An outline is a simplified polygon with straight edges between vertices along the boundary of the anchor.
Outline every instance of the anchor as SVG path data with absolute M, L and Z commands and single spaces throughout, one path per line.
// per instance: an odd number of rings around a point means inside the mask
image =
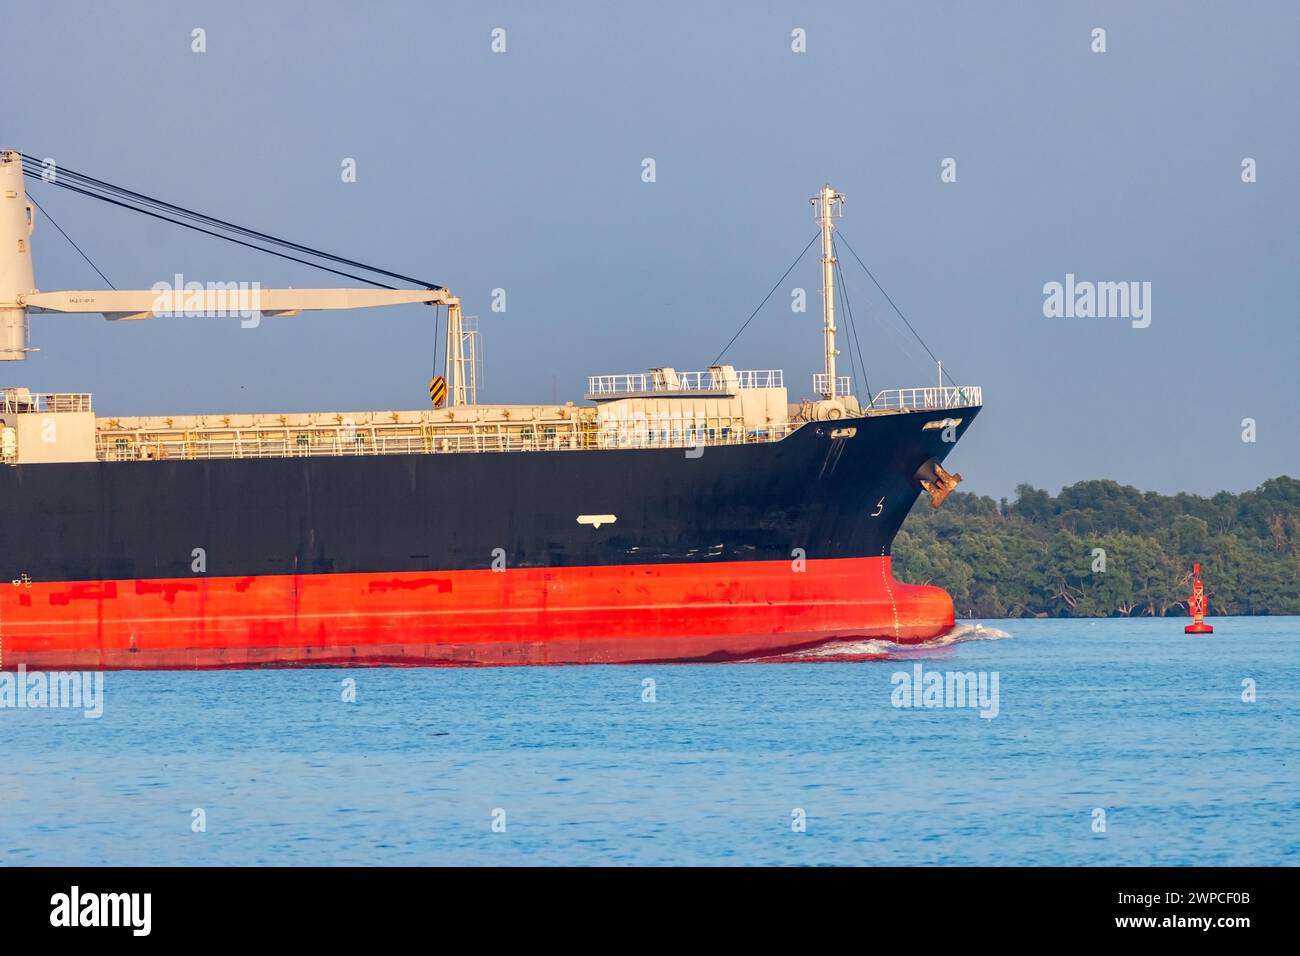
M 961 473 L 948 473 L 937 459 L 932 457 L 925 462 L 915 473 L 914 478 L 929 495 L 932 508 L 937 509 L 962 480 Z

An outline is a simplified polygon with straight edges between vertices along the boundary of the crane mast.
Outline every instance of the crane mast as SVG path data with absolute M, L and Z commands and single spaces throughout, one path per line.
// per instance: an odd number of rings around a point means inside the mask
M 817 217 L 821 227 L 823 278 L 823 290 L 824 386 L 820 393 L 827 400 L 833 400 L 838 396 L 836 362 L 838 354 L 836 343 L 834 271 L 836 263 L 832 236 L 834 213 L 837 207 L 841 208 L 845 197 L 837 192 L 829 185 L 825 185 L 817 196 L 809 201 L 817 207 Z

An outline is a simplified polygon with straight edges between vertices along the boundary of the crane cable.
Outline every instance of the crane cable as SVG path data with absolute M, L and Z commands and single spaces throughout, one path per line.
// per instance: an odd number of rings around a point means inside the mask
M 820 235 L 820 232 L 814 235 L 781 277 L 740 327 L 727 344 L 710 365 L 717 365 L 722 358 L 761 310 L 785 279 L 795 268 Z
M 839 278 L 839 286 L 848 320 L 853 345 L 856 349 L 858 359 L 857 364 L 861 369 L 865 388 L 868 407 L 874 407 L 874 400 L 869 381 L 865 360 L 862 355 L 859 335 L 856 328 L 856 324 L 848 294 L 847 286 L 838 255 L 836 255 L 835 268 Z M 851 362 L 853 355 L 852 348 L 850 354 Z M 836 242 L 834 235 L 831 242 Z
M 252 249 L 381 288 L 392 289 L 396 287 L 361 276 L 346 272 L 237 238 L 241 236 L 375 274 L 404 281 L 433 290 L 444 288 L 438 284 L 386 270 L 222 220 L 115 185 L 66 168 L 58 168 L 53 176 L 49 176 L 39 160 L 24 153 L 22 157 L 26 176 L 133 211 Z M 194 223 L 214 227 L 208 229 Z
M 846 300 L 844 285 L 842 281 L 837 282 L 835 287 L 836 297 L 841 314 L 845 316 L 851 327 L 851 320 Z M 848 350 L 851 372 L 851 387 L 850 394 L 856 395 L 858 391 L 857 387 L 858 383 L 857 363 L 851 343 Z M 832 396 L 836 395 L 837 391 L 832 384 Z M 836 355 L 841 354 L 837 348 Z
M 54 219 L 34 197 L 28 196 L 41 213 L 72 246 L 100 277 L 110 288 L 116 291 L 116 287 L 80 247 Z
M 874 275 L 858 255 L 841 231 L 838 237 L 849 250 L 851 254 L 892 307 L 925 350 L 938 365 L 939 361 L 931 350 L 893 300 L 883 288 Z M 949 371 L 940 365 L 942 374 L 952 383 L 953 387 L 961 391 L 961 387 L 952 377 Z

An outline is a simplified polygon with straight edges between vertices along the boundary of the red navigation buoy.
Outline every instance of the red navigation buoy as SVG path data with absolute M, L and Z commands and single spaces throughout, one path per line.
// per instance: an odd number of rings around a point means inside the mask
M 1185 634 L 1213 634 L 1212 626 L 1205 624 L 1204 619 L 1207 604 L 1201 574 L 1201 567 L 1200 563 L 1195 563 L 1193 573 L 1193 590 L 1188 600 L 1188 609 L 1194 619 L 1193 623 L 1185 626 Z

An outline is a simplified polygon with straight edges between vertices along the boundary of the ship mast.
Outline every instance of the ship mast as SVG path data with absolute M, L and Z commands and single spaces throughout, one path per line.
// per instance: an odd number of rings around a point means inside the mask
M 823 291 L 824 379 L 821 395 L 829 401 L 837 397 L 836 378 L 836 358 L 838 354 L 836 343 L 834 270 L 836 262 L 832 240 L 833 216 L 837 206 L 842 207 L 844 197 L 827 184 L 810 202 L 816 205 L 822 236 Z

